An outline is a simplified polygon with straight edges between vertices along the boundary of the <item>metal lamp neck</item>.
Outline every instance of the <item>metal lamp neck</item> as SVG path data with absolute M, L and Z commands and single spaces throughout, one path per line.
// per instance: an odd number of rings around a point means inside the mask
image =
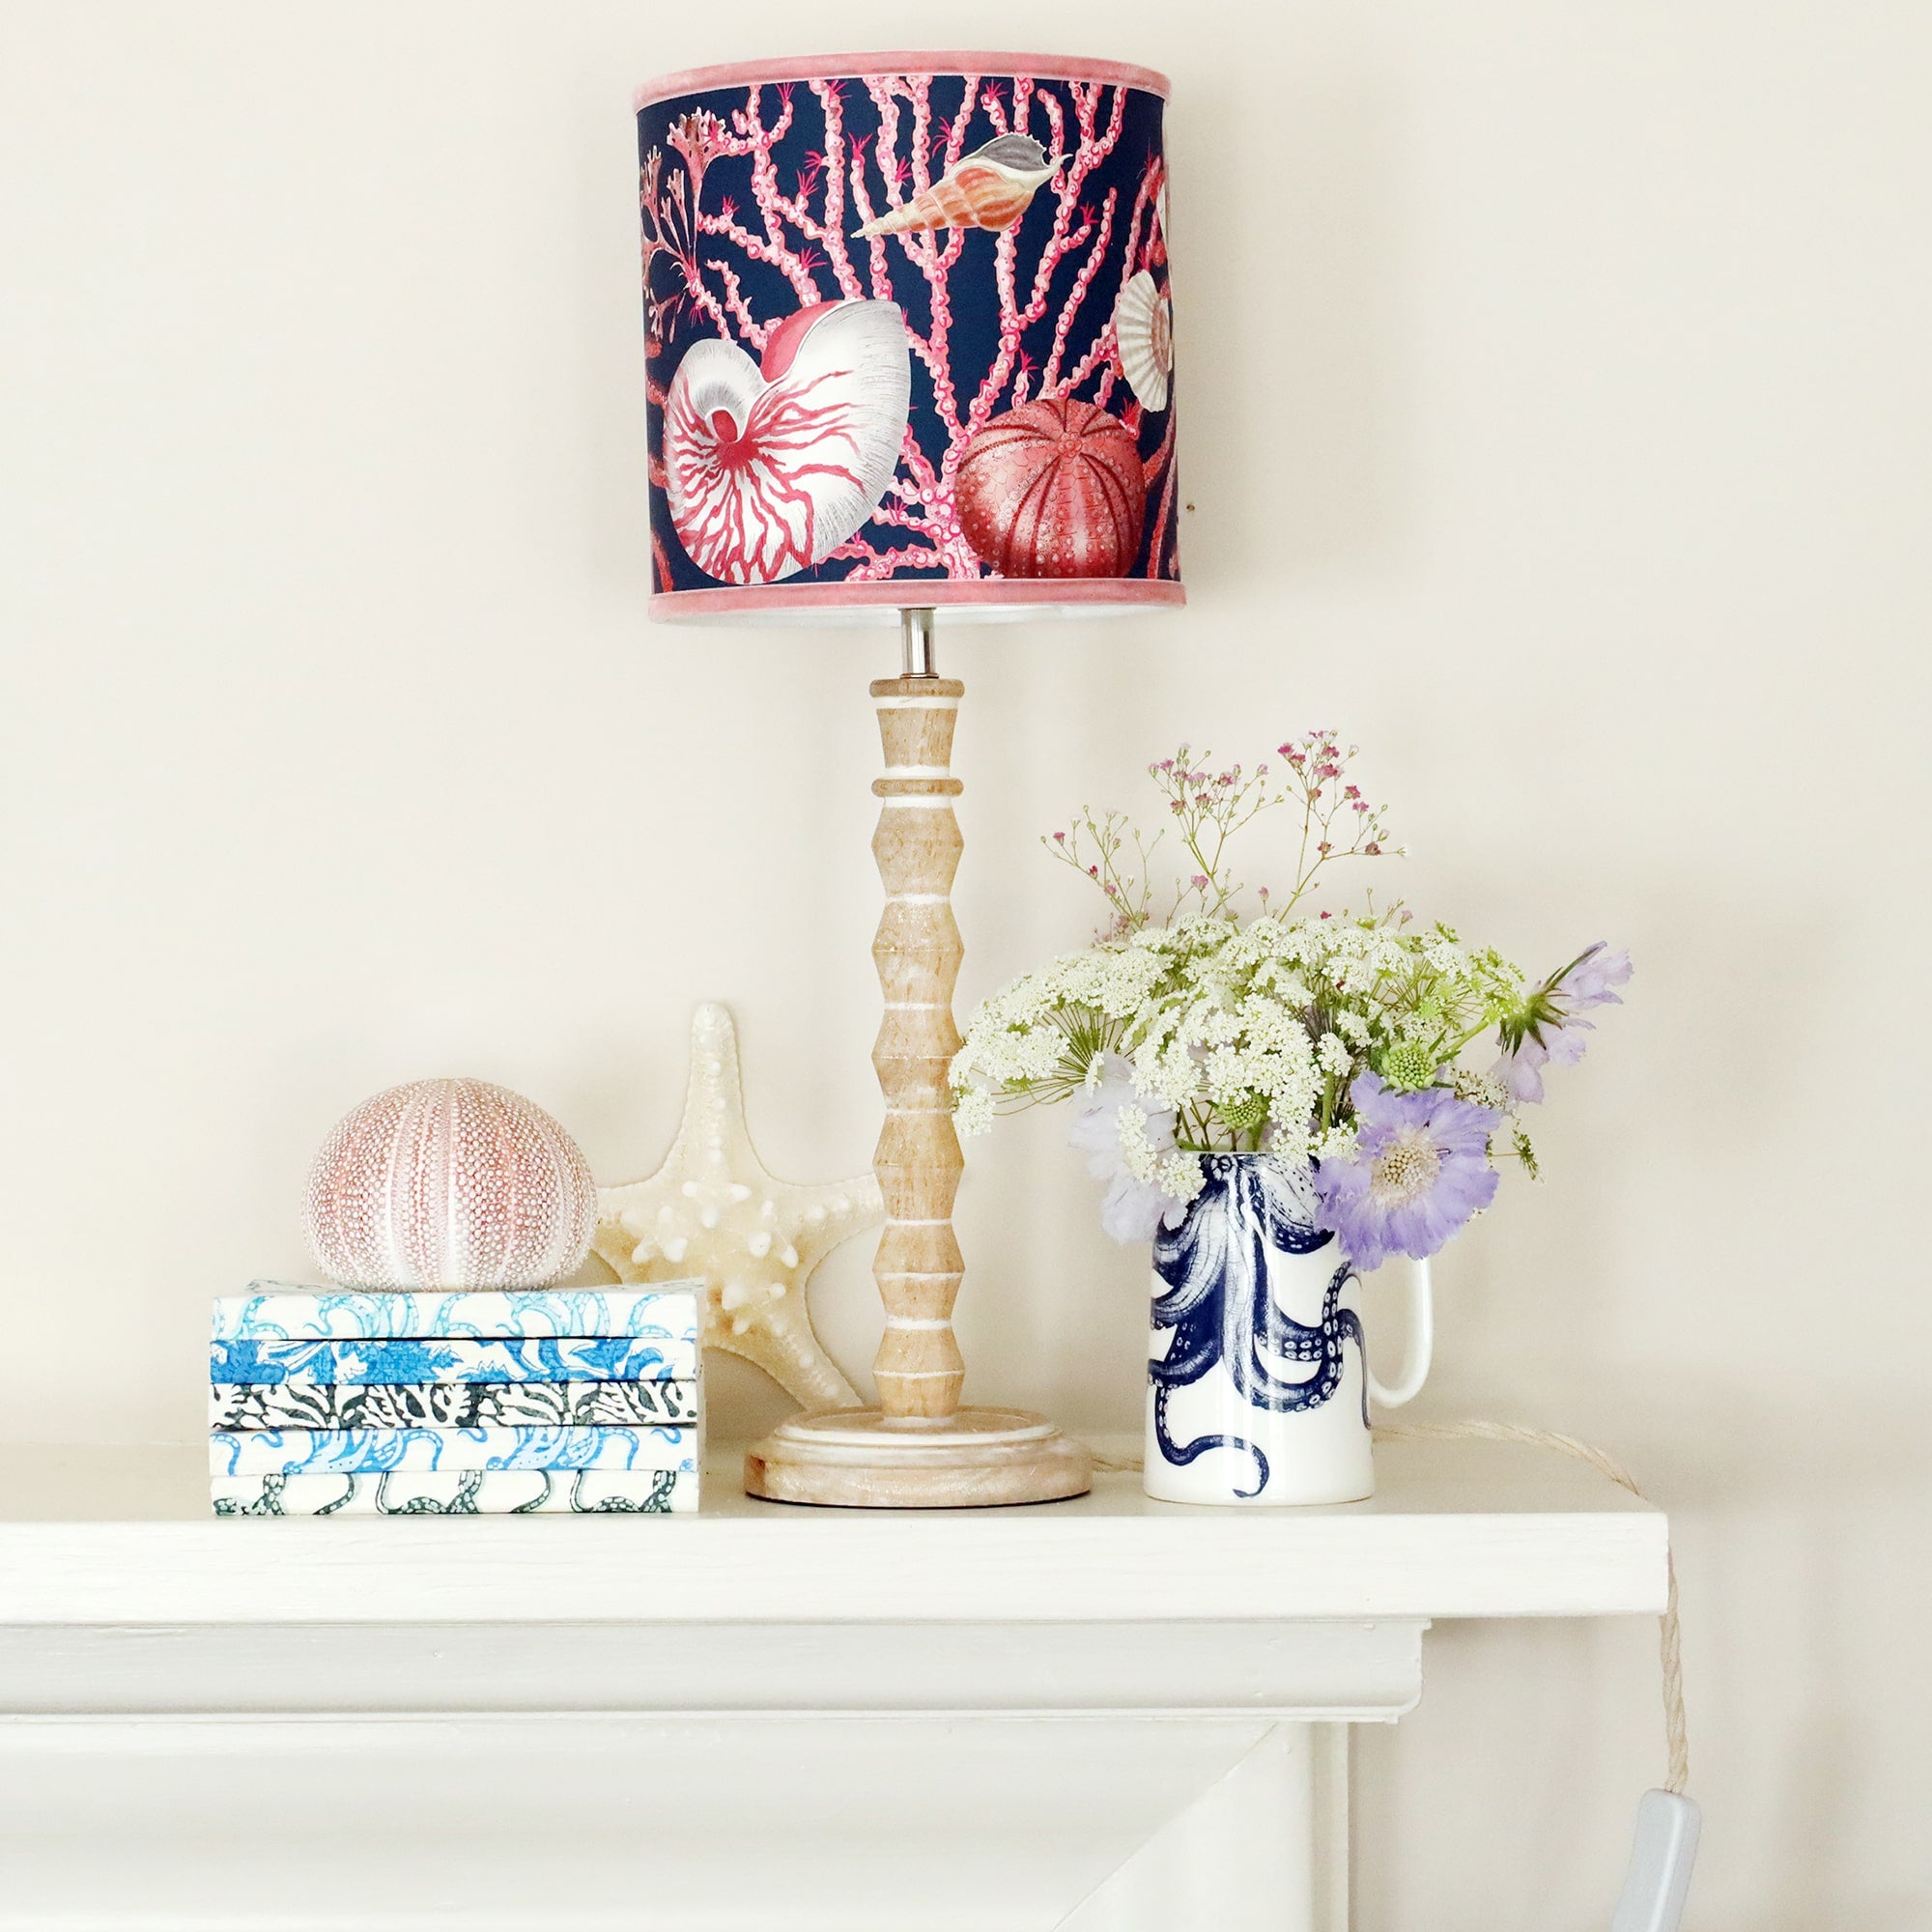
M 935 610 L 930 607 L 900 610 L 900 629 L 902 648 L 902 675 L 909 677 L 937 677 L 934 648 Z

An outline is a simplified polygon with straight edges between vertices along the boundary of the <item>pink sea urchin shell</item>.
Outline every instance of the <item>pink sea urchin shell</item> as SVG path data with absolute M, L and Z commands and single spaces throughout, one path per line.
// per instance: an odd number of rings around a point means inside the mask
M 474 1079 L 434 1079 L 394 1087 L 362 1102 L 334 1126 L 312 1164 L 302 1207 L 304 1237 L 326 1276 L 345 1286 L 377 1291 L 541 1287 L 574 1270 L 586 1254 L 595 1221 L 596 1193 L 589 1168 L 573 1139 L 550 1114 L 510 1090 Z
M 1144 470 L 1134 439 L 1120 421 L 1095 405 L 1064 397 L 1025 403 L 987 422 L 969 441 L 957 470 L 956 497 L 961 528 L 976 553 L 1007 578 L 1040 579 L 1123 576 L 1131 569 L 1140 540 L 1145 507 Z

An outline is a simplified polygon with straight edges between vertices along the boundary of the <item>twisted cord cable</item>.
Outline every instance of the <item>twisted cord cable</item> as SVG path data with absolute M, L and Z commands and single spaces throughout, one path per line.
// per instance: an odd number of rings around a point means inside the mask
M 1586 1463 L 1641 1501 L 1650 1502 L 1627 1468 L 1605 1451 L 1568 1435 L 1520 1425 L 1472 1419 L 1450 1423 L 1378 1424 L 1372 1433 L 1377 1441 L 1483 1439 L 1548 1449 Z M 1688 1732 L 1683 1683 L 1678 1588 L 1673 1558 L 1666 1550 L 1667 1592 L 1665 1608 L 1660 1619 L 1660 1654 L 1666 1761 L 1665 1790 L 1678 1796 L 1687 1791 L 1690 1773 Z M 1140 1458 L 1108 1458 L 1095 1454 L 1094 1468 L 1122 1472 L 1138 1471 L 1144 1466 Z
M 1450 1423 L 1411 1423 L 1378 1425 L 1373 1432 L 1376 1440 L 1432 1440 L 1481 1439 L 1516 1443 L 1551 1450 L 1587 1463 L 1642 1502 L 1650 1502 L 1628 1469 L 1605 1451 L 1565 1434 L 1514 1424 L 1471 1419 Z M 1667 1592 L 1665 1608 L 1660 1619 L 1660 1655 L 1666 1760 L 1665 1791 L 1682 1796 L 1689 1783 L 1689 1748 L 1682 1671 L 1678 1587 L 1672 1555 L 1666 1550 Z

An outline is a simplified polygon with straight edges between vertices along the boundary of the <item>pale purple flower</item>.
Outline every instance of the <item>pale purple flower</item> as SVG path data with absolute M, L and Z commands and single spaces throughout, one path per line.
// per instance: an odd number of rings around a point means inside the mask
M 1174 1150 L 1176 1117 L 1173 1109 L 1150 1109 L 1135 1092 L 1128 1066 L 1117 1057 L 1105 1056 L 1099 1082 L 1075 1094 L 1067 1143 L 1087 1155 L 1088 1173 L 1108 1183 L 1100 1215 L 1103 1231 L 1120 1244 L 1151 1241 L 1157 1228 L 1178 1226 L 1189 1204 L 1167 1193 L 1156 1180 L 1138 1179 L 1127 1166 L 1121 1140 L 1120 1117 L 1122 1106 L 1134 1106 L 1145 1116 L 1147 1139 L 1157 1154 Z
M 1620 996 L 1611 989 L 1627 983 L 1634 971 L 1627 950 L 1607 951 L 1607 942 L 1596 942 L 1565 972 L 1556 990 L 1567 1009 L 1573 1011 L 1606 1004 L 1622 1004 Z
M 1546 1097 L 1542 1069 L 1548 1065 L 1575 1065 L 1583 1055 L 1586 1043 L 1580 1037 L 1582 1031 L 1594 1030 L 1592 1022 L 1578 1020 L 1566 1027 L 1547 1028 L 1545 1039 L 1527 1034 L 1517 1051 L 1501 1056 L 1492 1070 L 1493 1077 L 1500 1079 L 1513 1098 L 1520 1104 L 1538 1104 Z
M 1540 1103 L 1545 1096 L 1542 1070 L 1548 1065 L 1574 1065 L 1583 1057 L 1588 1042 L 1581 1036 L 1594 1030 L 1594 1022 L 1578 1017 L 1583 1011 L 1606 1004 L 1622 1004 L 1620 995 L 1612 989 L 1628 982 L 1634 971 L 1627 950 L 1612 952 L 1600 940 L 1530 997 L 1526 1017 L 1520 1029 L 1504 1028 L 1501 1041 L 1504 1051 L 1492 1070 L 1520 1104 Z
M 1353 1157 L 1323 1156 L 1316 1168 L 1317 1224 L 1334 1234 L 1350 1261 L 1366 1272 L 1399 1251 L 1419 1260 L 1434 1254 L 1478 1211 L 1492 1204 L 1498 1179 L 1489 1160 L 1488 1143 L 1501 1116 L 1440 1088 L 1404 1094 L 1387 1088 L 1374 1073 L 1363 1073 L 1349 1090 L 1358 1122 Z

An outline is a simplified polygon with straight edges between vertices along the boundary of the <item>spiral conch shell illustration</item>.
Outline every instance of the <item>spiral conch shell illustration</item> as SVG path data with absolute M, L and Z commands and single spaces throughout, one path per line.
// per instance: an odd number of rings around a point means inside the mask
M 902 310 L 891 300 L 843 300 L 810 305 L 787 317 L 771 330 L 760 362 L 722 338 L 697 342 L 685 354 L 668 388 L 664 420 L 665 470 L 672 526 L 692 560 L 712 578 L 730 584 L 771 583 L 822 561 L 866 524 L 892 480 L 907 425 L 910 403 L 910 357 Z
M 1065 156 L 1050 158 L 1037 141 L 1024 134 L 1003 134 L 954 164 L 933 185 L 897 209 L 891 210 L 863 224 L 856 232 L 861 239 L 894 233 L 974 227 L 1001 231 L 1013 227 L 1024 213 L 1037 188 L 1052 179 L 1065 162 Z
M 1141 270 L 1128 280 L 1117 303 L 1114 316 L 1115 336 L 1121 367 L 1133 393 L 1146 411 L 1157 413 L 1167 409 L 1173 361 L 1172 313 L 1170 303 L 1150 273 Z

